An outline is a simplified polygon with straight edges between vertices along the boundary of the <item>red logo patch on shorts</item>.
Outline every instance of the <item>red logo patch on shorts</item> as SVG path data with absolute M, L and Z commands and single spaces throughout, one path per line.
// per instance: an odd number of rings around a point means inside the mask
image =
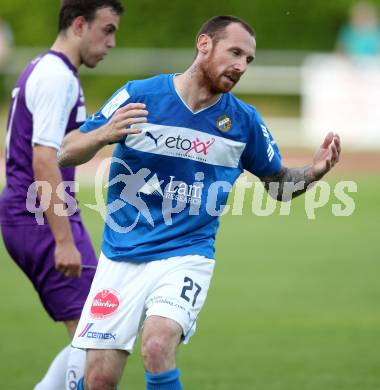
M 116 291 L 109 289 L 103 289 L 95 295 L 91 306 L 90 313 L 91 317 L 98 319 L 103 319 L 112 315 L 118 310 L 120 304 L 119 295 Z

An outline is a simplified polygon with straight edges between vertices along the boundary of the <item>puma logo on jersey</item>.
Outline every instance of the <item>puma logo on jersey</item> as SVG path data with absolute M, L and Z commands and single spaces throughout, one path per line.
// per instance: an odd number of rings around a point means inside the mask
M 145 135 L 146 136 L 149 138 L 150 138 L 155 142 L 156 148 L 158 145 L 158 140 L 163 136 L 162 133 L 159 137 L 155 138 L 152 134 L 151 132 L 146 132 Z

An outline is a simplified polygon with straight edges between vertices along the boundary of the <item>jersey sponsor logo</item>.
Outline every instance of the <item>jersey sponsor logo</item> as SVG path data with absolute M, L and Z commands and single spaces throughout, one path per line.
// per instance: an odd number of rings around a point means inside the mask
M 192 141 L 192 146 L 186 151 L 185 155 L 187 155 L 192 152 L 194 152 L 198 154 L 202 154 L 207 155 L 210 147 L 214 144 L 215 140 L 215 138 L 211 138 L 211 139 L 204 142 L 199 140 L 197 137 L 196 139 Z
M 156 125 L 147 123 L 133 126 L 142 129 L 142 133 L 129 135 L 125 141 L 125 145 L 136 150 L 161 155 L 193 160 L 212 165 L 216 165 L 236 168 L 239 164 L 240 158 L 246 144 L 204 132 L 187 128 L 171 126 Z
M 184 151 L 186 156 L 193 152 L 197 154 L 202 154 L 207 155 L 209 148 L 215 143 L 215 138 L 210 138 L 212 139 L 206 141 L 202 141 L 197 137 L 195 140 L 183 139 L 179 136 L 177 137 L 168 137 L 164 139 L 165 146 L 170 149 L 175 149 Z M 158 148 L 158 141 L 164 134 L 160 134 L 157 138 L 150 132 L 148 131 L 144 133 L 146 137 L 151 138 Z
M 106 119 L 110 118 L 113 113 L 127 100 L 128 100 L 130 96 L 126 89 L 123 89 L 118 93 L 105 105 L 101 111 L 101 112 Z
M 179 202 L 197 205 L 201 205 L 202 192 L 204 185 L 202 182 L 196 182 L 190 185 L 182 181 L 175 180 L 175 176 L 170 176 L 170 180 L 168 184 L 165 188 L 164 196 L 166 199 L 175 200 Z M 197 172 L 196 177 L 198 175 L 202 175 L 201 178 L 204 179 L 204 174 L 201 172 Z
M 95 295 L 91 306 L 90 313 L 91 317 L 97 319 L 103 319 L 113 315 L 118 309 L 120 304 L 119 295 L 116 291 L 109 289 L 103 289 Z
M 94 323 L 87 323 L 85 327 L 82 331 L 78 336 L 78 338 L 100 339 L 103 340 L 115 340 L 116 342 L 116 334 L 107 332 L 101 332 L 93 331 L 92 329 L 94 325 Z
M 221 116 L 217 119 L 216 124 L 219 130 L 223 132 L 227 132 L 231 129 L 232 125 L 232 120 L 226 115 L 222 115 L 224 116 Z
M 148 195 L 154 195 L 184 203 L 195 204 L 201 204 L 202 193 L 204 185 L 202 181 L 196 181 L 192 184 L 188 184 L 184 181 L 176 180 L 175 176 L 169 176 L 169 183 L 165 186 L 163 191 L 161 186 L 164 182 L 164 180 L 159 180 L 157 174 L 155 174 L 139 189 L 138 193 L 142 193 Z M 204 180 L 204 172 L 197 172 L 195 175 L 196 180 Z
M 164 143 L 167 149 L 180 152 L 176 154 L 179 157 L 184 157 L 184 156 L 197 159 L 202 161 L 202 155 L 207 156 L 210 148 L 215 142 L 215 138 L 207 139 L 206 141 L 205 136 L 203 141 L 197 137 L 194 139 L 183 138 L 179 135 L 175 137 L 167 137 Z M 205 163 L 207 159 L 203 159 Z M 184 154 L 180 153 L 183 152 Z

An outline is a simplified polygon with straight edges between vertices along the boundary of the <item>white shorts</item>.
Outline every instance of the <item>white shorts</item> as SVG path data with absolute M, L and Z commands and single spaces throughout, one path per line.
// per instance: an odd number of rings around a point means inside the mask
M 90 349 L 121 349 L 132 353 L 138 334 L 146 318 L 153 315 L 164 317 L 174 320 L 181 326 L 183 333 L 183 342 L 186 343 L 195 331 L 197 318 L 206 298 L 214 267 L 214 260 L 197 255 L 191 255 L 180 257 L 174 257 L 164 260 L 148 262 L 139 264 L 109 260 L 102 253 L 100 257 L 96 273 L 79 322 L 72 344 L 75 348 Z

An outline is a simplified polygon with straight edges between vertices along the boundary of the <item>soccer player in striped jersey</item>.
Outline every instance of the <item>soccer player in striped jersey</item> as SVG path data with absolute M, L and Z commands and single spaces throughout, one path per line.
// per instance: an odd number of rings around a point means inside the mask
M 97 113 L 88 118 L 81 128 L 66 137 L 58 159 L 62 165 L 75 165 L 87 161 L 101 148 L 110 143 L 116 143 L 110 170 L 107 216 L 99 265 L 73 341 L 74 346 L 88 350 L 84 388 L 94 390 L 112 390 L 119 381 L 128 357 L 132 353 L 138 333 L 142 328 L 142 353 L 146 374 L 146 390 L 178 390 L 182 388 L 176 362 L 176 349 L 181 342 L 187 343 L 194 331 L 199 313 L 205 301 L 214 266 L 214 242 L 221 214 L 232 186 L 244 169 L 260 178 L 273 196 L 283 200 L 302 194 L 309 184 L 321 178 L 339 160 L 340 144 L 339 136 L 329 132 L 309 167 L 289 168 L 282 165 L 279 149 L 270 132 L 255 108 L 237 98 L 230 92 L 255 57 L 256 42 L 255 33 L 247 23 L 237 17 L 217 16 L 205 23 L 197 36 L 197 55 L 191 66 L 182 74 L 159 75 L 146 80 L 130 81 L 116 92 Z M 294 183 L 296 191 L 284 191 L 286 182 Z M 277 182 L 279 191 L 273 193 L 270 182 Z

